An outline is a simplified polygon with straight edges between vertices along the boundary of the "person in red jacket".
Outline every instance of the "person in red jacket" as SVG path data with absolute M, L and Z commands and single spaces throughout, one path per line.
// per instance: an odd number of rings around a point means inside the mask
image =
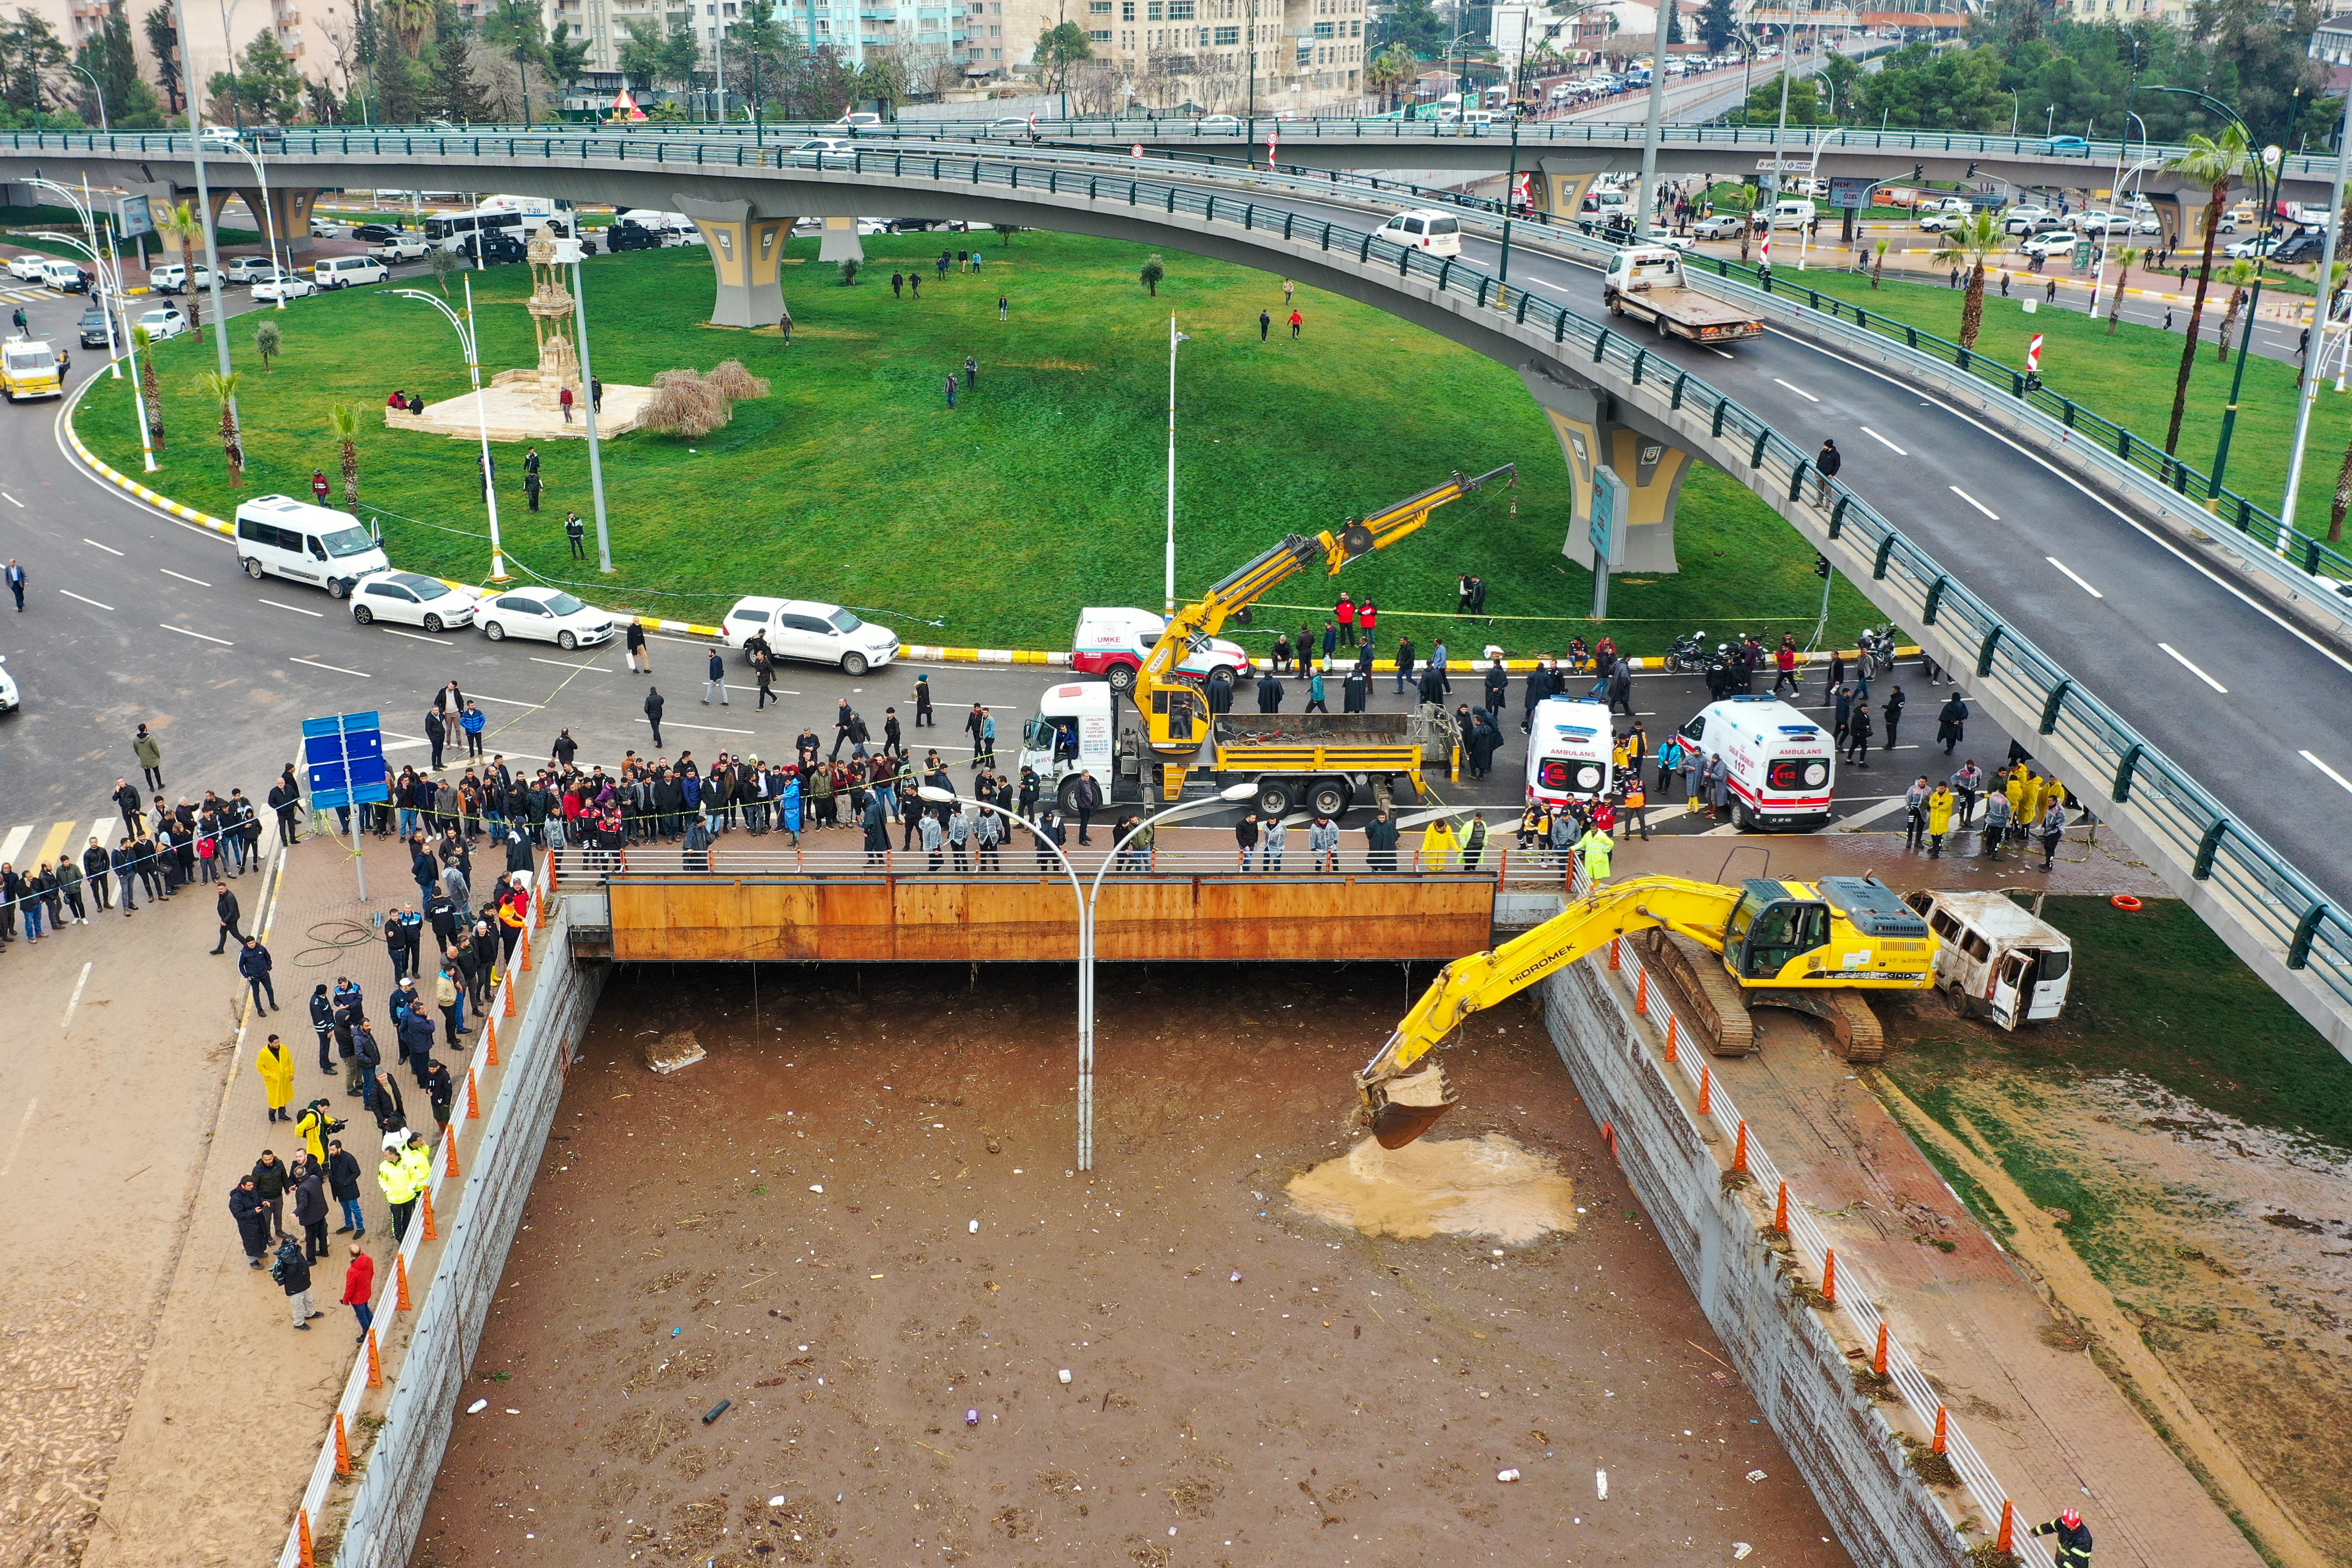
M 351 1259 L 347 1268 L 341 1298 L 342 1303 L 352 1307 L 359 1324 L 358 1341 L 363 1342 L 373 1324 L 372 1300 L 374 1269 L 373 1259 L 361 1244 L 354 1242 L 348 1247 Z
M 1350 595 L 1343 592 L 1337 602 L 1334 612 L 1338 631 L 1338 644 L 1352 648 L 1356 644 L 1356 626 L 1358 608 Z
M 1797 689 L 1798 654 L 1792 635 L 1785 633 L 1782 642 L 1775 656 L 1777 675 L 1772 695 L 1778 697 L 1782 684 L 1786 683 L 1793 694 Z

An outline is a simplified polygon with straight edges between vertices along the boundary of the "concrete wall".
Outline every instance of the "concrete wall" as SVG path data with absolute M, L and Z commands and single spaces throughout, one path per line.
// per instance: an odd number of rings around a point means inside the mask
M 1613 1124 L 1620 1163 L 1725 1347 L 1854 1562 L 1865 1568 L 1961 1568 L 1967 1560 L 1960 1540 L 1934 1496 L 1910 1473 L 1890 1428 L 1853 1385 L 1852 1363 L 1811 1309 L 1800 1301 L 1742 1202 L 1721 1190 L 1722 1165 L 1641 1040 L 1636 1023 L 1599 959 L 1591 959 L 1553 978 L 1542 990 L 1546 1026 L 1595 1120 Z

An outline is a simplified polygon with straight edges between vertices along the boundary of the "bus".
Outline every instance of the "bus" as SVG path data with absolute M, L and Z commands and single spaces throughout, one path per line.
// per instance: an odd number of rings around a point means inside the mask
M 552 224 L 557 234 L 567 237 L 574 232 L 577 219 L 573 203 L 569 200 L 510 195 L 489 196 L 469 213 L 435 216 L 425 218 L 425 237 L 427 243 L 446 250 L 456 250 L 466 237 L 485 230 L 504 230 L 520 241 L 544 225 Z

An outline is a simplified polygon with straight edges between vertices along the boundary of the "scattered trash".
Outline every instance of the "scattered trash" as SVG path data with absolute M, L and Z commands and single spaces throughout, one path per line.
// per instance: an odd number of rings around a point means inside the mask
M 1229 1275 L 1229 1282 L 1239 1283 L 1243 1277 L 1241 1271 L 1235 1270 Z
M 823 1194 L 824 1189 L 823 1184 L 812 1184 L 809 1189 L 813 1193 Z
M 763 1388 L 782 1385 L 789 1380 L 785 1377 L 780 1376 L 758 1381 L 754 1386 Z
M 467 1407 L 467 1414 L 478 1414 L 486 1408 L 488 1404 L 487 1399 L 478 1399 Z
M 1517 1468 L 1504 1469 L 1498 1472 L 1496 1477 L 1497 1482 L 1507 1483 L 1517 1482 L 1520 1478 L 1520 1472 Z
M 702 1425 L 709 1426 L 714 1423 L 731 1405 L 731 1399 L 723 1399 L 702 1416 Z
M 673 1338 L 682 1334 L 682 1326 L 677 1327 L 674 1327 L 672 1331 Z
M 785 1494 L 778 1494 L 769 1499 L 769 1507 L 781 1507 L 784 1505 L 787 1500 Z
M 505 1410 L 505 1413 L 510 1415 L 518 1415 L 521 1413 L 517 1409 L 509 1407 Z
M 1741 1542 L 1735 1542 L 1733 1554 L 1734 1560 L 1743 1560 L 1753 1552 L 1751 1543 Z
M 657 1074 L 668 1074 L 704 1059 L 707 1054 L 691 1030 L 664 1035 L 653 1043 L 640 1047 L 641 1060 L 648 1069 Z
M 981 1423 L 981 1414 L 975 1407 L 967 1410 L 966 1424 L 968 1427 L 976 1426 Z
M 1070 1369 L 1061 1369 L 1058 1373 L 1058 1379 L 1061 1384 L 1066 1385 L 1072 1382 L 1073 1373 Z
M 977 1234 L 981 1227 L 980 1223 L 976 1218 L 969 1222 L 968 1230 L 969 1234 Z
M 1756 1469 L 1747 1473 L 1745 1479 L 1751 1483 L 1758 1482 L 1767 1479 L 1766 1472 L 1760 1469 Z
M 1597 1498 L 1601 1500 L 1606 1500 L 1608 1494 L 1608 1478 L 1605 1468 L 1595 1471 Z

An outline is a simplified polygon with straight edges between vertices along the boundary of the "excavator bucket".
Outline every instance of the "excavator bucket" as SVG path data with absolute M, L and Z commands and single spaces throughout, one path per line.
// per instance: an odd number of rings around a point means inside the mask
M 1386 1082 L 1363 1084 L 1362 1090 L 1372 1134 L 1382 1149 L 1398 1150 L 1422 1137 L 1456 1101 L 1439 1067 L 1433 1062 L 1421 1070 Z

